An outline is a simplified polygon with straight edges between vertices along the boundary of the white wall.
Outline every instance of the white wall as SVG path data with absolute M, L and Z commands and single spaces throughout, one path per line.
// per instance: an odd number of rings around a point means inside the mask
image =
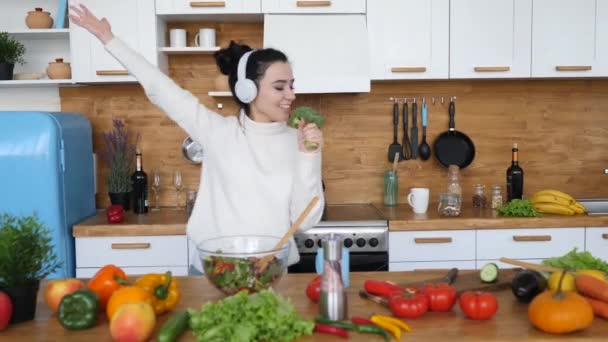
M 0 111 L 11 111 L 15 110 L 20 111 L 26 111 L 30 110 L 35 111 L 60 111 L 61 109 L 59 91 L 59 87 L 16 87 L 14 88 L 0 88 Z

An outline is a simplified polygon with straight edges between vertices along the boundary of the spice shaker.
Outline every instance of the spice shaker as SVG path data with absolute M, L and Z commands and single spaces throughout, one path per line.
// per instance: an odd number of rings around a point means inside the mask
M 347 299 L 343 281 L 341 274 L 342 240 L 338 235 L 331 234 L 322 241 L 324 264 L 323 273 L 321 281 L 321 291 L 319 309 L 319 314 L 324 318 L 337 321 L 346 319 L 347 313 Z

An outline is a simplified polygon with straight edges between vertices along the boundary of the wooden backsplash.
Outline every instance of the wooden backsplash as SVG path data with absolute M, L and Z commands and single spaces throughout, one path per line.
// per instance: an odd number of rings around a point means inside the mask
M 373 82 L 371 93 L 353 94 L 299 95 L 295 105 L 312 105 L 326 117 L 323 169 L 328 203 L 383 202 L 383 172 L 391 167 L 387 159 L 388 146 L 392 141 L 392 104 L 388 97 L 446 98 L 445 104 L 428 105 L 428 141 L 432 144 L 434 138 L 448 128 L 447 97 L 456 96 L 456 129 L 468 134 L 476 145 L 477 154 L 472 164 L 462 172 L 462 184 L 465 200 L 469 200 L 475 183 L 485 184 L 488 192 L 492 184 L 505 185 L 505 172 L 510 163 L 512 143 L 517 142 L 520 148 L 520 162 L 525 172 L 525 195 L 543 188 L 556 188 L 576 196 L 608 196 L 608 175 L 602 175 L 608 165 L 608 80 L 452 80 L 448 81 L 399 81 Z M 93 126 L 95 151 L 102 147 L 101 132 L 110 128 L 112 117 L 124 118 L 129 128 L 141 133 L 141 147 L 144 153 L 144 167 L 150 178 L 154 168 L 160 169 L 162 179 L 161 206 L 174 206 L 176 197 L 171 185 L 171 173 L 177 169 L 182 171 L 186 188 L 198 189 L 200 166 L 191 164 L 182 158 L 180 146 L 186 134 L 160 111 L 148 101 L 139 85 L 95 85 L 85 87 L 61 88 L 61 110 L 80 112 L 88 116 Z M 213 87 L 213 80 L 219 73 L 211 55 L 179 55 L 170 57 L 170 75 L 176 82 L 196 95 L 204 105 L 214 108 L 221 102 L 224 106 L 220 112 L 230 115 L 238 111 L 231 98 L 211 98 L 207 94 Z M 431 200 L 435 202 L 446 183 L 446 170 L 434 160 L 412 160 L 398 163 L 400 202 L 404 202 L 409 187 L 431 187 Z M 202 25 L 216 27 L 218 43 L 224 46 L 232 39 L 240 40 L 258 48 L 261 44 L 262 24 L 250 23 L 215 23 L 205 25 L 190 23 L 175 26 L 187 28 L 190 39 Z M 101 162 L 98 167 L 98 208 L 108 205 L 105 182 L 106 168 Z M 400 121 L 399 139 L 401 143 L 402 131 Z

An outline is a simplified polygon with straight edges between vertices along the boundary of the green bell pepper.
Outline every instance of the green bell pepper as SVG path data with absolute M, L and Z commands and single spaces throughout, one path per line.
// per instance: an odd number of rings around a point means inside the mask
M 58 313 L 59 323 L 65 328 L 69 330 L 78 330 L 90 328 L 96 323 L 99 306 L 99 300 L 96 293 L 88 289 L 80 289 L 71 294 L 65 296 L 60 303 Z

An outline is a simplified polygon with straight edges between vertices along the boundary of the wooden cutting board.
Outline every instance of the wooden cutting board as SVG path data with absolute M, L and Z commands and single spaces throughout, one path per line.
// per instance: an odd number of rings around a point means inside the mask
M 472 291 L 500 291 L 509 289 L 514 275 L 521 269 L 500 269 L 497 281 L 490 283 L 483 283 L 480 278 L 479 271 L 461 271 L 452 286 L 456 288 L 457 292 Z

